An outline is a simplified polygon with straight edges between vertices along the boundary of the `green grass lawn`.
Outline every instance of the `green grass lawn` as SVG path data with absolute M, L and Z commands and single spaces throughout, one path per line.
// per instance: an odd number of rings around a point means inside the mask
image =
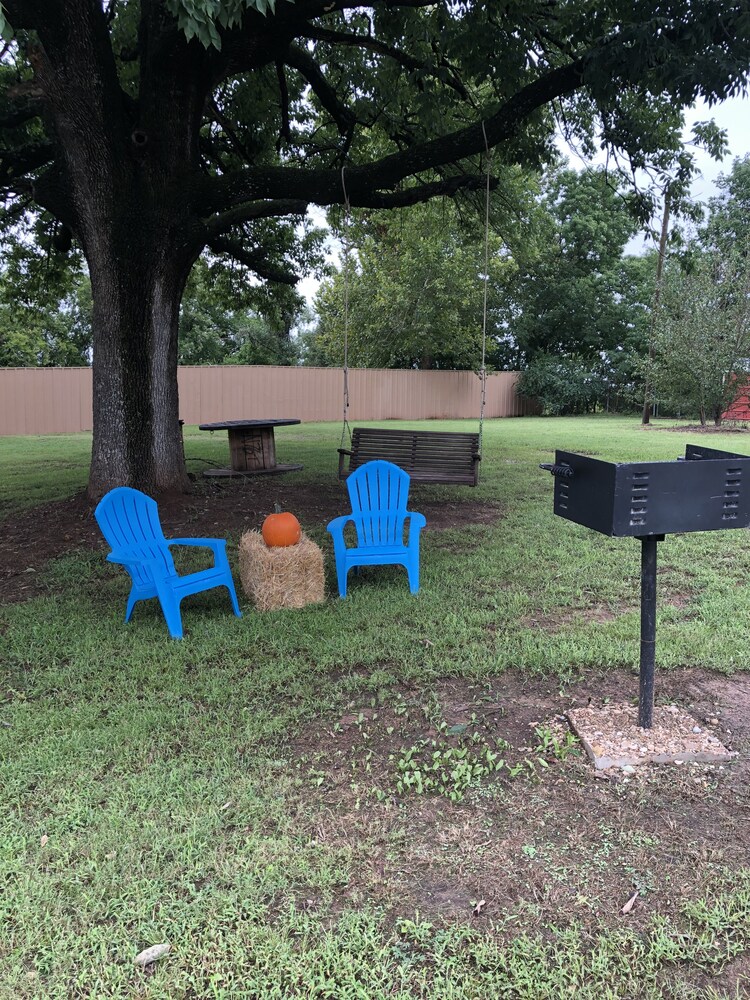
M 352 583 L 347 601 L 337 600 L 324 522 L 302 523 L 326 553 L 329 597 L 323 606 L 258 615 L 244 599 L 240 622 L 219 590 L 184 601 L 185 641 L 171 641 L 157 611 L 141 606 L 127 628 L 122 622 L 128 587 L 124 574 L 84 547 L 35 568 L 41 594 L 0 611 L 0 996 L 54 998 L 433 998 L 437 1000 L 480 998 L 726 998 L 744 995 L 740 973 L 750 941 L 750 874 L 713 813 L 750 818 L 742 787 L 715 772 L 665 770 L 630 783 L 594 781 L 580 755 L 513 743 L 506 755 L 521 764 L 492 772 L 486 751 L 503 753 L 500 729 L 482 723 L 482 703 L 529 680 L 548 705 L 585 681 L 631 701 L 637 685 L 639 545 L 634 540 L 606 538 L 552 515 L 552 479 L 537 468 L 557 447 L 615 460 L 676 458 L 695 434 L 605 417 L 486 421 L 479 488 L 422 487 L 413 499 L 455 505 L 455 527 L 423 535 L 421 593 L 411 598 L 401 569 L 371 570 Z M 745 530 L 668 537 L 660 547 L 657 690 L 664 677 L 678 693 L 687 670 L 730 675 L 745 668 L 750 637 L 750 534 Z M 31 509 L 85 489 L 89 437 L 0 438 L 0 531 L 6 540 Z M 339 430 L 331 425 L 302 425 L 277 431 L 278 461 L 302 461 L 305 470 L 278 480 L 279 497 L 293 510 L 295 483 L 327 488 L 335 475 Z M 397 790 L 410 755 L 460 750 L 475 772 L 464 786 L 461 773 L 447 780 L 460 797 Z M 184 429 L 190 470 L 227 461 L 227 437 Z M 145 972 L 132 963 L 140 950 L 167 940 L 170 954 Z M 750 454 L 750 435 L 711 435 L 709 445 Z M 461 505 L 497 505 L 496 517 L 462 519 Z M 636 920 L 619 914 L 629 885 L 641 894 Z M 520 706 L 505 698 L 506 743 Z M 240 518 L 228 545 L 235 570 Z M 38 523 L 38 532 L 55 532 L 54 514 Z M 685 802 L 696 825 L 681 829 Z M 242 504 L 243 484 L 227 484 Z

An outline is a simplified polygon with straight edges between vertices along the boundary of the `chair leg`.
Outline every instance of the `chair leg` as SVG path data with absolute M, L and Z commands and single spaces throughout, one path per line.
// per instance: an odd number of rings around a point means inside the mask
M 183 631 L 180 608 L 180 601 L 171 590 L 164 590 L 158 594 L 160 603 L 169 631 L 171 637 L 177 639 L 183 639 Z
M 419 589 L 419 562 L 418 558 L 414 560 L 410 560 L 406 567 L 407 571 L 410 590 L 412 594 L 417 593 Z
M 226 585 L 229 593 L 234 613 L 237 617 L 242 617 L 242 613 L 239 607 L 237 596 L 233 581 L 231 581 Z
M 340 598 L 345 598 L 347 593 L 347 583 L 348 567 L 345 558 L 336 560 L 337 581 Z
M 131 619 L 134 606 L 137 602 L 138 599 L 135 594 L 135 589 L 133 588 L 130 593 L 126 607 L 125 620 L 126 623 L 130 621 Z

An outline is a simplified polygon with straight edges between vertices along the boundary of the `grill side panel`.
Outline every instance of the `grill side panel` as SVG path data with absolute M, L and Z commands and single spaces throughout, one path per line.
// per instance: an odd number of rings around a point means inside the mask
M 613 526 L 616 466 L 612 463 L 574 453 L 555 451 L 555 465 L 567 465 L 574 471 L 571 478 L 556 477 L 554 483 L 554 513 L 567 519 L 607 535 L 615 534 Z

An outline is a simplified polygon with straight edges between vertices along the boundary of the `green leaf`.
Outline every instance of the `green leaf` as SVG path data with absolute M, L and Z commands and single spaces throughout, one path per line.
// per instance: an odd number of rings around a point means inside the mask
M 5 11 L 1 3 L 0 6 L 0 35 L 4 40 L 9 41 L 14 37 L 14 31 L 7 19 Z
M 465 732 L 468 727 L 468 724 L 455 724 L 446 730 L 446 735 L 453 736 L 457 735 L 461 735 Z

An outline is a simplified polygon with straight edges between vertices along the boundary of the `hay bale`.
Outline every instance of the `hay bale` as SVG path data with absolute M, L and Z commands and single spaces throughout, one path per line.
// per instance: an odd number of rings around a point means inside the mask
M 243 589 L 260 611 L 274 610 L 282 608 L 300 608 L 312 603 L 319 603 L 325 600 L 323 554 L 320 548 L 303 533 L 298 544 L 284 547 L 268 547 L 259 531 L 248 531 L 242 535 L 239 547 L 240 576 Z

